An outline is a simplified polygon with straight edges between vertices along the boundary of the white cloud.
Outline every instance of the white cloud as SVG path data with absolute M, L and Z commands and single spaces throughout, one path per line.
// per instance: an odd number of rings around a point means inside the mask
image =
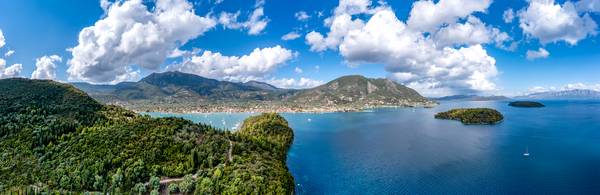
M 457 19 L 466 17 L 474 12 L 485 12 L 491 3 L 491 0 L 441 0 L 436 3 L 428 0 L 422 0 L 414 3 L 408 19 L 407 24 L 413 29 L 426 32 L 432 32 L 444 24 L 449 24 L 454 23 Z
M 533 60 L 541 58 L 546 58 L 548 57 L 550 53 L 546 50 L 544 48 L 540 48 L 537 51 L 533 50 L 528 50 L 526 53 L 526 58 L 529 60 Z
M 299 74 L 303 73 L 303 70 L 301 68 L 297 67 L 295 67 L 294 72 L 295 72 Z
M 553 42 L 564 41 L 574 46 L 579 41 L 586 38 L 586 37 L 596 35 L 596 31 L 597 25 L 591 17 L 587 14 L 579 15 L 574 4 L 569 1 L 565 2 L 563 5 L 555 4 L 554 0 L 530 0 L 527 8 L 519 11 L 518 14 L 520 25 L 526 35 L 539 39 L 542 44 Z
M 578 11 L 583 12 L 600 12 L 600 0 L 581 0 L 576 3 L 576 7 Z
M 9 57 L 13 55 L 15 52 L 14 50 L 11 50 L 7 51 L 4 55 L 5 57 Z
M 14 64 L 8 67 L 6 67 L 6 62 L 4 59 L 0 58 L 0 79 L 6 78 L 10 78 L 19 76 L 19 75 L 22 70 L 22 64 Z
M 56 55 L 52 55 L 50 56 L 43 56 L 39 58 L 36 59 L 36 68 L 32 74 L 31 78 L 34 79 L 56 79 L 56 70 L 57 66 L 56 63 L 58 62 L 62 62 L 62 58 L 60 56 Z
M 469 45 L 482 44 L 496 42 L 498 46 L 502 46 L 503 42 L 510 40 L 510 37 L 504 32 L 502 32 L 498 29 L 490 26 L 486 26 L 482 21 L 477 18 L 473 16 L 468 16 L 465 23 L 453 23 L 440 29 L 434 33 L 433 38 L 439 46 L 464 45 Z
M 299 11 L 294 14 L 295 18 L 299 21 L 308 21 L 308 18 L 309 20 L 311 16 L 304 11 Z
M 133 66 L 153 70 L 157 70 L 170 53 L 174 49 L 201 35 L 216 25 L 214 19 L 196 15 L 192 5 L 185 0 L 157 0 L 154 9 L 150 10 L 139 0 L 132 0 L 123 2 L 116 2 L 111 5 L 105 17 L 98 21 L 92 26 L 84 28 L 79 35 L 78 45 L 71 49 L 73 58 L 68 61 L 69 67 L 67 71 L 70 80 L 80 80 L 95 83 L 113 83 L 133 79 L 131 76 L 135 76 L 139 70 L 134 70 Z
M 334 10 L 334 15 L 325 19 L 324 23 L 330 30 L 325 36 L 318 32 L 312 31 L 306 35 L 305 39 L 307 44 L 310 45 L 310 50 L 320 52 L 329 49 L 336 50 L 345 35 L 351 30 L 362 28 L 364 26 L 364 22 L 360 19 L 352 19 L 352 15 L 363 14 L 372 14 L 379 8 L 372 8 L 371 5 L 372 4 L 371 0 L 340 0 L 338 5 Z
M 267 82 L 277 87 L 282 88 L 291 88 L 295 89 L 310 88 L 318 86 L 324 83 L 323 81 L 318 80 L 314 80 L 302 77 L 303 78 L 297 79 L 290 78 L 274 79 L 268 80 Z
M 371 7 L 371 1 L 360 0 L 356 1 L 348 1 L 340 0 L 340 5 L 334 9 L 334 16 L 324 20 L 329 32 L 325 35 L 314 31 L 306 34 L 306 43 L 311 46 L 311 51 L 338 50 L 342 56 L 349 65 L 370 64 L 382 64 L 389 73 L 389 77 L 418 90 L 424 94 L 434 96 L 461 93 L 471 93 L 497 90 L 494 80 L 498 74 L 495 64 L 496 60 L 487 53 L 482 44 L 491 44 L 495 43 L 497 47 L 509 50 L 516 48 L 516 43 L 504 45 L 513 39 L 506 33 L 484 23 L 472 14 L 476 12 L 485 12 L 491 3 L 491 0 L 441 0 L 436 3 L 432 1 L 419 1 L 415 2 L 406 23 L 398 19 L 392 9 L 384 3 L 377 7 Z M 353 17 L 357 14 L 373 15 L 369 17 Z M 367 22 L 362 20 L 366 18 Z
M 498 74 L 495 64 L 495 59 L 487 54 L 487 52 L 479 43 L 494 40 L 488 36 L 478 41 L 463 41 L 466 46 L 455 48 L 451 46 L 441 46 L 435 43 L 440 40 L 433 39 L 421 32 L 415 31 L 408 25 L 398 19 L 391 9 L 379 9 L 362 28 L 350 30 L 343 38 L 343 42 L 339 46 L 340 54 L 351 64 L 360 64 L 365 63 L 384 64 L 386 70 L 390 73 L 390 77 L 398 81 L 416 89 L 427 95 L 444 95 L 439 93 L 470 93 L 478 91 L 489 91 L 496 90 L 496 86 L 493 81 Z M 465 33 L 471 36 L 473 33 Z
M 200 56 L 193 56 L 184 60 L 181 64 L 177 64 L 169 66 L 168 69 L 195 74 L 206 77 L 224 80 L 245 82 L 252 80 L 263 80 L 283 64 L 295 57 L 295 53 L 278 45 L 278 46 L 268 48 L 256 49 L 249 54 L 238 57 L 239 56 L 225 56 L 218 52 L 204 51 Z
M 508 8 L 510 9 L 505 10 L 503 14 L 503 19 L 505 23 L 512 23 L 512 20 L 513 22 L 515 16 L 513 15 L 515 14 L 512 8 Z
M 310 45 L 310 51 L 324 51 L 328 49 L 336 50 L 342 40 L 350 30 L 359 29 L 364 26 L 364 22 L 359 19 L 352 20 L 352 16 L 348 14 L 342 14 L 333 17 L 330 26 L 330 31 L 328 32 L 326 37 L 319 33 L 314 31 L 311 32 L 306 35 L 306 43 Z
M 237 21 L 241 11 L 235 13 L 221 12 L 218 21 L 221 24 L 226 28 L 231 29 L 243 29 L 248 30 L 248 35 L 257 35 L 261 33 L 266 27 L 270 19 L 264 17 L 264 1 L 256 1 L 255 8 L 246 21 L 242 22 Z
M 300 37 L 301 35 L 296 32 L 290 32 L 286 34 L 281 37 L 282 40 L 294 40 Z
M 6 41 L 2 31 L 0 28 L 0 48 L 5 47 L 3 46 L 7 43 L 4 41 Z

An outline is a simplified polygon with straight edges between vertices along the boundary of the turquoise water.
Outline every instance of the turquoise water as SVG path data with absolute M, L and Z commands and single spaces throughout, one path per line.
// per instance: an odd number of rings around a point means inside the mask
M 443 102 L 440 106 L 430 109 L 420 108 L 378 109 L 368 112 L 309 114 L 304 113 L 284 114 L 295 132 L 295 139 L 288 156 L 288 165 L 296 181 L 298 194 L 421 194 L 425 193 L 496 194 L 600 194 L 600 102 L 568 101 L 548 101 L 545 108 L 516 108 L 507 106 L 507 102 Z M 455 121 L 433 119 L 434 113 L 457 107 L 490 107 L 501 111 L 506 118 L 502 123 L 492 126 L 467 126 Z M 250 114 L 223 114 L 190 114 L 176 115 L 199 122 L 211 123 L 222 128 L 231 129 Z M 149 113 L 154 116 L 172 116 L 171 114 Z M 527 147 L 530 153 L 529 157 L 522 156 Z

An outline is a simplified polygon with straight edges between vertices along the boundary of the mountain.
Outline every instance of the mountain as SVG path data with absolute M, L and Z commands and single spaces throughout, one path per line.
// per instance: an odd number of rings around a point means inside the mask
M 276 87 L 270 84 L 262 82 L 256 81 L 247 81 L 249 82 L 245 82 L 244 85 L 249 86 L 255 87 L 263 90 L 270 91 L 278 91 L 283 89 L 281 89 Z
M 356 75 L 341 77 L 321 86 L 310 89 L 297 90 L 293 89 L 281 89 L 267 83 L 255 81 L 251 81 L 243 83 L 231 82 L 205 78 L 197 75 L 178 72 L 166 72 L 164 73 L 154 73 L 137 82 L 126 82 L 115 85 L 95 85 L 84 83 L 72 83 L 78 88 L 88 93 L 97 100 L 105 103 L 122 105 L 130 109 L 141 111 L 164 111 L 173 112 L 206 111 L 214 112 L 225 111 L 315 111 L 324 109 L 332 111 L 378 106 L 406 106 L 429 105 L 433 104 L 414 90 L 387 79 L 371 79 Z M 345 108 L 338 108 L 333 106 L 342 106 Z M 321 106 L 330 106 L 325 108 Z
M 95 85 L 84 83 L 72 83 L 77 87 L 103 102 L 125 101 L 125 102 L 142 100 L 159 101 L 191 102 L 204 101 L 242 101 L 257 100 L 259 101 L 277 99 L 281 96 L 285 96 L 294 90 L 281 90 L 269 84 L 253 81 L 245 83 L 238 83 L 205 78 L 197 75 L 178 72 L 165 72 L 163 73 L 153 73 L 137 82 L 126 82 L 115 85 Z
M 372 79 L 357 75 L 350 76 L 344 76 L 331 81 L 323 85 L 314 88 L 301 91 L 290 98 L 289 101 L 301 105 L 309 104 L 314 105 L 355 105 L 376 106 L 389 105 L 408 106 L 416 104 L 433 103 L 422 96 L 416 91 L 388 79 Z
M 505 96 L 489 96 L 469 95 L 453 95 L 451 96 L 446 96 L 442 97 L 432 98 L 430 99 L 441 101 L 495 101 L 503 100 L 507 100 L 511 99 Z
M 546 92 L 542 92 L 527 94 L 529 95 L 514 97 L 517 99 L 552 99 L 573 100 L 582 99 L 580 100 L 593 99 L 600 99 L 600 91 L 591 90 L 583 89 L 574 89 L 572 90 L 554 91 Z
M 82 194 L 86 192 L 109 194 L 167 194 L 166 186 L 178 184 L 182 193 L 189 194 L 294 194 L 294 180 L 285 163 L 287 152 L 293 140 L 293 131 L 283 117 L 275 113 L 257 115 L 245 120 L 239 131 L 229 132 L 180 118 L 154 118 L 132 112 L 116 106 L 107 106 L 99 103 L 80 90 L 70 85 L 47 80 L 3 79 L 0 83 L 0 157 L 0 193 L 5 194 L 41 194 L 41 190 L 49 194 Z M 106 85 L 94 89 L 106 90 Z

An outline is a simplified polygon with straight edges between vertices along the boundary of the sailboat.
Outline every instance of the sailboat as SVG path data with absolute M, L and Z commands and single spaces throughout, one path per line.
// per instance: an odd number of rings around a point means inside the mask
M 528 147 L 526 147 L 526 150 L 524 154 L 523 152 L 523 156 L 527 157 L 531 155 L 530 154 L 528 151 Z

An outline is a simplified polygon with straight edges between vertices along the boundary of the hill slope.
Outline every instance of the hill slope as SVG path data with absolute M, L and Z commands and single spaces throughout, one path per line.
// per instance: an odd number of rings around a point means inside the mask
M 301 91 L 288 100 L 300 105 L 307 104 L 332 106 L 330 105 L 367 106 L 395 105 L 398 106 L 411 106 L 417 104 L 426 104 L 431 102 L 414 90 L 387 79 L 372 79 L 357 75 L 341 77 L 318 87 Z
M 293 137 L 293 133 L 283 118 L 275 114 L 264 114 L 247 121 L 248 125 L 259 128 L 256 134 L 234 133 L 220 131 L 208 126 L 177 118 L 162 118 L 158 119 L 136 114 L 118 107 L 101 105 L 81 91 L 69 85 L 48 81 L 21 79 L 0 79 L 0 168 L 0 192 L 34 193 L 30 190 L 73 192 L 95 191 L 117 193 L 134 193 L 153 190 L 165 190 L 164 186 L 158 187 L 152 181 L 181 181 L 181 185 L 189 192 L 216 194 L 227 193 L 233 194 L 264 193 L 273 192 L 285 194 L 293 193 L 294 187 L 293 179 L 285 164 L 285 154 Z M 273 118 L 277 119 L 278 123 L 263 123 Z M 183 180 L 170 178 L 180 178 L 187 175 Z M 272 140 L 262 143 L 262 139 Z M 283 139 L 269 139 L 275 137 Z

